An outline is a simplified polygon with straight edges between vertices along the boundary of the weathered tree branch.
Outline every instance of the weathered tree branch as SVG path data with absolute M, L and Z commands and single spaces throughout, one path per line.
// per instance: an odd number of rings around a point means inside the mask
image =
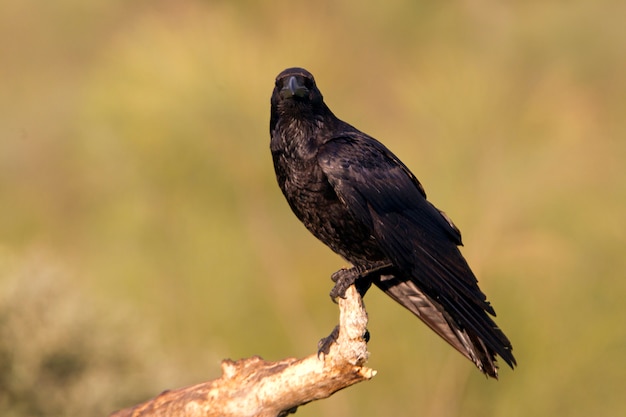
M 365 337 L 367 322 L 367 314 L 359 294 L 353 285 L 347 289 L 345 299 L 339 299 L 340 316 L 339 335 L 326 355 L 315 353 L 302 359 L 289 358 L 274 362 L 268 362 L 257 356 L 236 361 L 226 360 L 222 362 L 223 374 L 221 378 L 184 388 L 164 392 L 147 402 L 114 413 L 109 417 L 155 417 L 159 416 L 180 417 L 269 417 L 284 416 L 295 411 L 297 407 L 312 401 L 328 397 L 337 391 L 359 382 L 371 379 L 377 372 L 363 366 L 368 357 Z

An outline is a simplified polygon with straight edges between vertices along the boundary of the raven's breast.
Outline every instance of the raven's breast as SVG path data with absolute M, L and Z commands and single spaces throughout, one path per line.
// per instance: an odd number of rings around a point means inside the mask
M 315 160 L 294 162 L 278 158 L 275 162 L 280 187 L 294 213 L 303 223 L 311 233 L 334 251 L 355 265 L 367 265 L 373 262 L 385 259 L 369 227 L 355 218 L 338 196 Z M 282 171 L 285 175 L 279 175 Z

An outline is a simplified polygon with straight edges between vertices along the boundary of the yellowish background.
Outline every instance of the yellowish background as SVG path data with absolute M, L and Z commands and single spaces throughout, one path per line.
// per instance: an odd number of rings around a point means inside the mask
M 622 1 L 480 1 L 447 2 L 277 1 L 8 1 L 0 5 L 0 320 L 0 411 L 5 416 L 103 415 L 164 390 L 218 377 L 220 359 L 260 355 L 268 359 L 308 355 L 337 322 L 337 308 L 329 301 L 330 274 L 345 263 L 311 236 L 291 213 L 275 182 L 269 149 L 269 100 L 275 75 L 288 66 L 303 66 L 313 72 L 329 106 L 337 115 L 384 142 L 413 170 L 425 187 L 430 199 L 453 218 L 464 234 L 464 252 L 497 311 L 499 324 L 512 339 L 519 369 L 502 369 L 500 382 L 488 380 L 411 315 L 374 289 L 365 297 L 371 321 L 370 365 L 380 372 L 375 379 L 299 409 L 298 416 L 614 416 L 626 414 L 626 168 L 626 4 Z

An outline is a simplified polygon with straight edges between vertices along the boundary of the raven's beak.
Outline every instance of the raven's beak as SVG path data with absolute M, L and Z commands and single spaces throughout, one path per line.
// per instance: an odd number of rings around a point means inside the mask
M 296 96 L 301 98 L 307 96 L 309 91 L 304 85 L 299 83 L 297 76 L 291 76 L 287 81 L 286 85 L 282 89 L 280 93 L 283 98 L 287 98 Z

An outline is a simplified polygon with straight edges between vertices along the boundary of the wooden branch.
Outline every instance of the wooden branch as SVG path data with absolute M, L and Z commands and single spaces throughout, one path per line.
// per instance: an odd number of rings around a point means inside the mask
M 367 322 L 367 315 L 360 296 L 353 285 L 346 291 L 346 298 L 338 300 L 340 311 L 339 335 L 326 355 L 315 353 L 302 359 L 289 358 L 274 362 L 268 362 L 257 356 L 236 361 L 226 360 L 222 362 L 223 374 L 221 378 L 184 388 L 164 392 L 147 402 L 114 413 L 109 417 L 155 417 L 159 416 L 182 417 L 280 417 L 294 412 L 299 406 L 315 400 L 326 398 L 337 391 L 359 382 L 371 379 L 377 372 L 363 366 L 368 357 L 365 337 Z

